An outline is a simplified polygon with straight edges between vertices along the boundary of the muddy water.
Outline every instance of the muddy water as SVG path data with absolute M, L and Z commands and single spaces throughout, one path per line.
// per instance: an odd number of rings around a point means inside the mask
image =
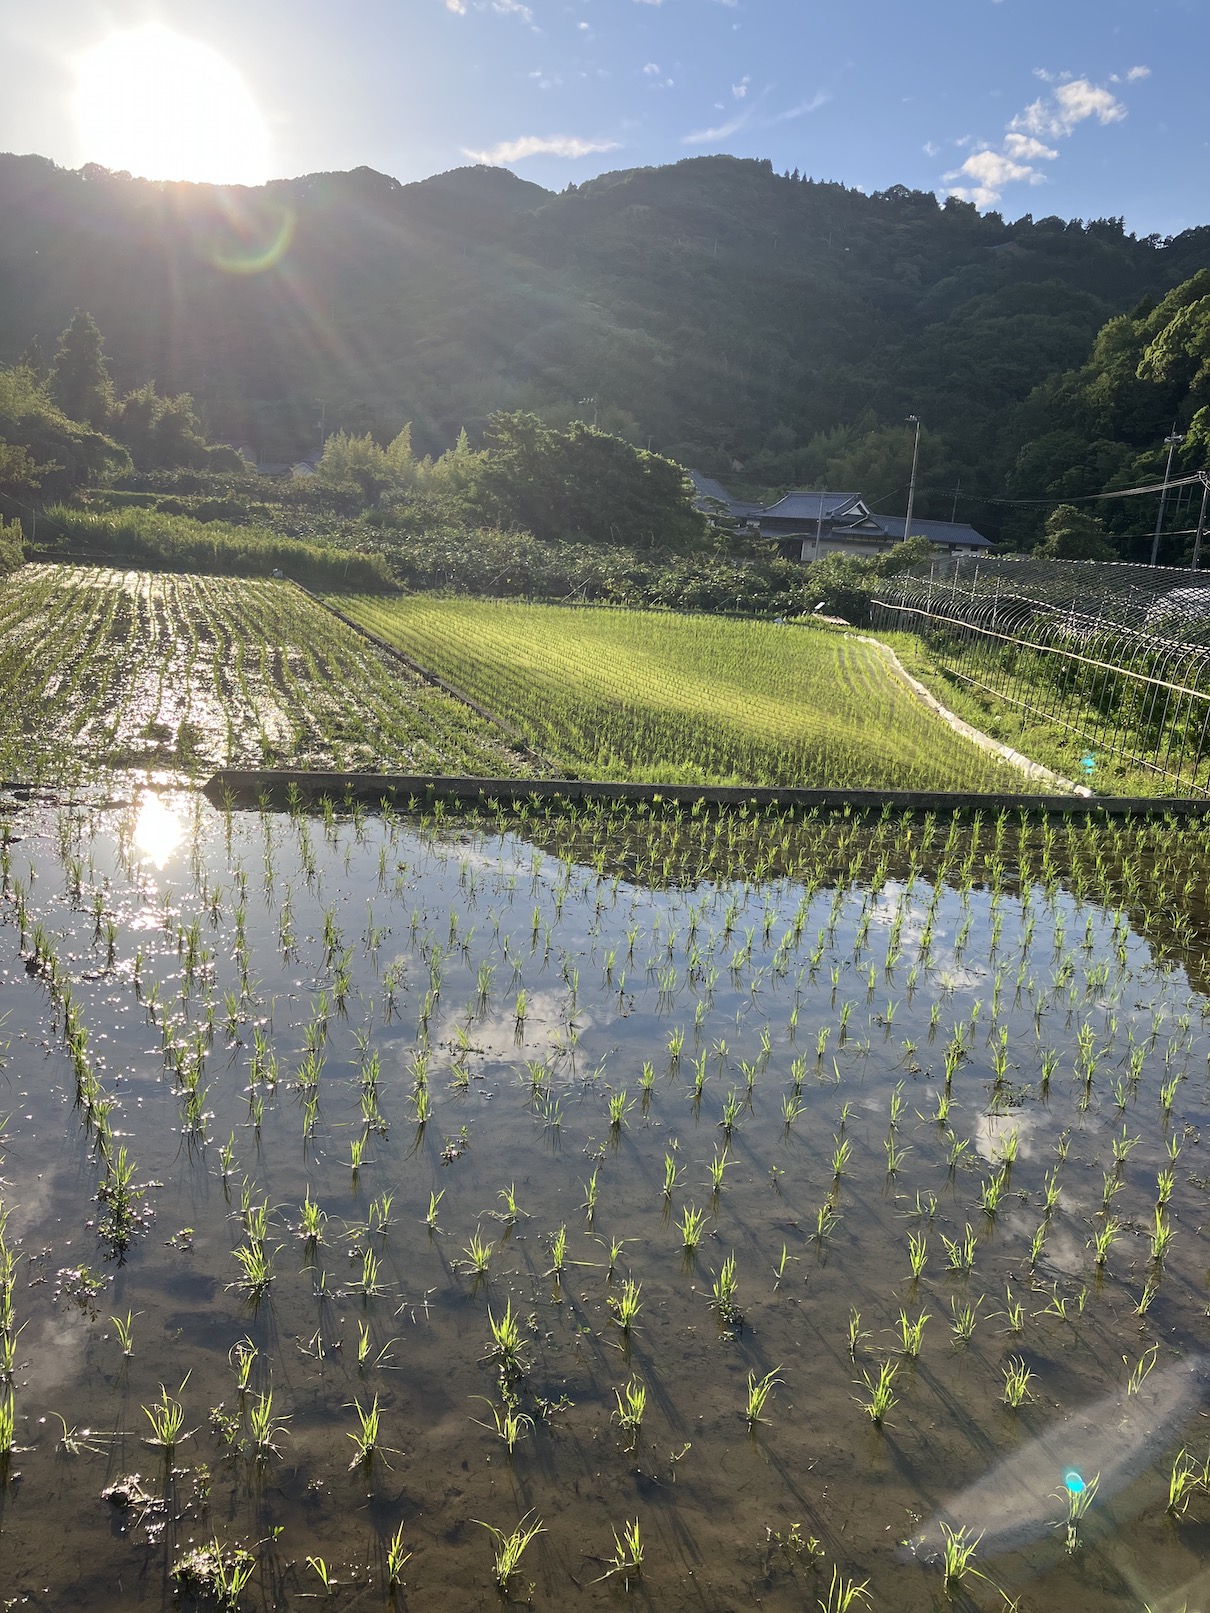
M 0 1486 L 0 1594 L 30 1607 L 159 1608 L 173 1604 L 175 1565 L 213 1538 L 256 1556 L 244 1608 L 309 1606 L 325 1566 L 334 1607 L 388 1606 L 386 1546 L 401 1522 L 408 1550 L 398 1605 L 448 1610 L 496 1606 L 488 1523 L 507 1532 L 528 1512 L 543 1523 L 510 1588 L 546 1608 L 606 1607 L 626 1598 L 660 1609 L 803 1608 L 827 1597 L 834 1564 L 884 1609 L 943 1605 L 941 1572 L 900 1552 L 952 1496 L 1124 1382 L 1152 1342 L 1159 1372 L 1205 1345 L 1206 1000 L 1118 916 L 1062 893 L 940 890 L 927 947 L 928 879 L 810 895 L 793 879 L 650 890 L 550 855 L 517 835 L 217 811 L 185 794 L 77 807 L 11 803 L 4 908 L 0 1190 L 13 1257 L 15 1445 Z M 1096 1498 L 1068 1551 L 1061 1474 L 1039 1474 L 1040 1539 L 975 1564 L 990 1578 L 956 1587 L 970 1605 L 1083 1610 L 1198 1607 L 1206 1497 L 1175 1522 L 1164 1512 L 1169 1468 L 1181 1444 L 1205 1458 L 1210 1424 L 1194 1400 L 1187 1424 L 1163 1450 L 1143 1449 L 1119 1489 Z M 488 1326 L 509 1305 L 522 1322 L 521 1437 L 511 1457 L 492 1425 L 503 1405 Z M 121 1256 L 100 1237 L 104 1156 L 126 1148 L 144 1212 Z M 272 1280 L 250 1294 L 233 1253 L 262 1203 Z M 64 1037 L 64 989 L 83 1023 L 95 1088 L 90 1119 Z M 1180 1143 L 1166 1215 L 1175 1237 L 1161 1266 L 1150 1260 L 1157 1178 Z M 146 1443 L 162 1385 L 184 1410 L 172 1455 Z M 895 1363 L 895 1403 L 877 1426 L 859 1404 L 883 1362 Z M 632 1450 L 611 1412 L 632 1377 L 648 1390 Z M 934 1119 L 954 1026 L 967 1026 L 946 1127 Z M 639 1519 L 642 1574 L 609 1573 L 622 1526 Z M 1100 1226 L 1108 1171 L 1120 1233 L 1100 1268 L 1088 1244 Z M 1013 1410 L 1001 1398 L 1010 1357 L 1029 1366 L 1032 1398 Z M 254 1450 L 250 1414 L 271 1389 L 276 1449 Z M 350 1437 L 377 1396 L 380 1447 L 363 1463 Z M 738 1285 L 729 1317 L 712 1305 L 712 1282 L 733 1252 Z M 758 1424 L 744 1419 L 749 1374 L 777 1378 Z M 1016 1146 L 994 1216 L 979 1206 L 997 1157 Z M 899 1312 L 928 1315 L 918 1358 L 902 1355 Z M 687 1206 L 705 1214 L 700 1246 L 688 1253 L 678 1227 Z M 613 1315 L 627 1279 L 642 1286 L 633 1329 Z M 307 1196 L 325 1218 L 314 1243 L 298 1232 Z M 911 1278 L 908 1235 L 927 1239 L 927 1265 Z M 257 1350 L 242 1394 L 235 1368 L 244 1339 Z M 468 1270 L 473 1237 L 491 1246 L 485 1273 Z M 972 1269 L 946 1264 L 971 1227 Z M 562 1276 L 552 1274 L 551 1239 L 568 1234 Z M 966 1305 L 976 1318 L 968 1343 L 951 1326 Z M 416 1124 L 416 1070 L 433 1112 Z M 1079 1070 L 1081 1035 L 1096 1057 L 1090 1082 Z M 131 1317 L 131 1355 L 112 1319 Z M 132 1505 L 102 1498 L 120 1480 Z M 1168 1114 L 1160 1089 L 1180 1075 Z M 717 1193 L 709 1165 L 727 1153 Z

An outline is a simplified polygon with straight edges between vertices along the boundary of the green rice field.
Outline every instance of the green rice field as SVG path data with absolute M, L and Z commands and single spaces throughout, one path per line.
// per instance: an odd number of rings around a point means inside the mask
M 215 766 L 323 768 L 514 776 L 529 769 L 497 727 L 406 670 L 288 582 L 32 564 L 0 585 L 0 775 L 23 779 L 66 779 L 101 767 L 209 773 Z
M 591 777 L 684 783 L 742 783 L 793 787 L 850 786 L 966 790 L 1021 790 L 1022 774 L 957 735 L 895 678 L 874 646 L 827 628 L 598 608 L 576 608 L 415 595 L 398 599 L 368 596 L 332 596 L 338 608 L 381 639 L 398 647 L 520 729 L 534 749 Z

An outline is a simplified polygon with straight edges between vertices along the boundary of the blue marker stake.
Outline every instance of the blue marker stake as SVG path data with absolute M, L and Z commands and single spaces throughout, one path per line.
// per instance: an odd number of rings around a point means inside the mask
M 1064 1474 L 1064 1484 L 1069 1493 L 1073 1495 L 1078 1495 L 1084 1492 L 1086 1486 L 1081 1474 L 1076 1469 L 1069 1469 Z
M 1081 766 L 1086 774 L 1090 774 L 1095 768 L 1095 757 L 1089 753 L 1081 758 Z

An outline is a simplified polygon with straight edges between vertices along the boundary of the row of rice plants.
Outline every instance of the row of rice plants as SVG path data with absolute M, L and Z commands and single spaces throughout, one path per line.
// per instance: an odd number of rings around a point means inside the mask
M 958 820 L 533 806 L 460 819 L 451 842 L 443 814 L 212 815 L 197 801 L 176 866 L 158 880 L 145 862 L 163 806 L 63 811 L 1 828 L 0 896 L 30 991 L 44 991 L 97 1175 L 71 1161 L 44 1213 L 45 1140 L 68 1112 L 53 1092 L 33 1092 L 12 1121 L 4 1194 L 28 1233 L 30 1338 L 54 1312 L 32 1274 L 48 1263 L 78 1296 L 102 1276 L 77 1265 L 81 1188 L 130 1236 L 114 1278 L 112 1332 L 94 1315 L 78 1380 L 46 1387 L 20 1367 L 7 1400 L 11 1442 L 24 1444 L 22 1505 L 0 1519 L 15 1587 L 35 1514 L 65 1493 L 73 1535 L 100 1494 L 164 1521 L 163 1571 L 179 1587 L 230 1601 L 220 1575 L 260 1569 L 241 1605 L 301 1606 L 315 1589 L 394 1585 L 410 1549 L 415 1595 L 473 1598 L 541 1565 L 545 1605 L 593 1605 L 583 1580 L 644 1581 L 656 1606 L 681 1606 L 678 1541 L 729 1605 L 808 1606 L 867 1576 L 882 1608 L 935 1607 L 937 1577 L 893 1561 L 896 1539 L 922 1532 L 941 1432 L 955 1476 L 1087 1400 L 1086 1380 L 1125 1385 L 1115 1414 L 1136 1430 L 1201 1326 L 1200 1208 L 1206 1002 L 1133 928 L 1199 958 L 1193 913 L 1207 889 L 1199 836 L 1172 824 L 1039 824 L 1014 815 Z M 1059 1469 L 1036 1484 L 1037 1526 L 1055 1542 L 1044 1606 L 1077 1607 L 1085 1515 L 1051 1516 Z M 973 1515 L 941 1584 L 986 1609 L 1005 1603 L 987 1580 L 997 1519 Z M 1196 1445 L 1173 1465 L 1172 1538 L 1196 1544 L 1203 1470 Z M 158 1289 L 187 1274 L 211 1286 L 188 1331 Z M 143 1199 L 196 1222 L 164 1238 L 136 1225 Z M 141 1546 L 118 1532 L 95 1549 L 114 1584 Z
M 888 670 L 876 650 L 853 637 L 814 627 L 598 608 L 582 609 L 417 595 L 398 599 L 341 595 L 333 601 L 354 620 L 439 673 L 522 730 L 533 747 L 599 777 L 669 782 L 989 789 L 1021 789 L 1020 774 L 957 735 L 918 702 Z
M 29 778 L 67 777 L 84 767 L 166 767 L 193 772 L 218 766 L 285 766 L 514 776 L 527 769 L 494 726 L 397 665 L 288 583 L 55 566 L 29 566 L 8 579 L 0 591 L 0 662 L 10 694 L 0 715 L 0 757 L 5 775 Z

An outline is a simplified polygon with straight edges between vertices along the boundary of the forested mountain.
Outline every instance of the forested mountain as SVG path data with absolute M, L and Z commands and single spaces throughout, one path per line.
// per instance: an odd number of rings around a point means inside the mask
M 531 409 L 555 425 L 583 417 L 673 457 L 763 488 L 811 480 L 859 488 L 888 511 L 901 504 L 909 467 L 905 413 L 923 418 L 921 514 L 948 515 L 960 480 L 960 514 L 997 533 L 1004 511 L 980 497 L 1095 491 L 1119 473 L 1156 471 L 1174 397 L 1187 425 L 1197 400 L 1179 363 L 1151 390 L 1136 374 L 1146 344 L 1103 351 L 1107 321 L 1155 319 L 1165 294 L 1210 265 L 1210 227 L 1166 241 L 1128 235 L 1119 220 L 1004 219 L 899 187 L 872 195 L 772 171 L 770 164 L 718 156 L 608 175 L 555 195 L 499 169 L 465 168 L 408 186 L 366 169 L 271 183 L 257 191 L 147 182 L 92 167 L 67 172 L 38 157 L 0 156 L 0 362 L 14 362 L 35 335 L 47 347 L 80 306 L 96 318 L 120 393 L 154 377 L 161 394 L 192 393 L 210 435 L 250 443 L 270 458 L 295 457 L 318 443 L 317 423 L 389 439 L 410 419 L 416 448 L 440 453 L 464 424 L 475 438 L 493 409 Z M 1089 454 L 1092 442 L 1115 441 L 1124 421 L 1073 409 L 1073 393 L 1109 358 L 1148 398 L 1131 416 L 1126 453 Z

